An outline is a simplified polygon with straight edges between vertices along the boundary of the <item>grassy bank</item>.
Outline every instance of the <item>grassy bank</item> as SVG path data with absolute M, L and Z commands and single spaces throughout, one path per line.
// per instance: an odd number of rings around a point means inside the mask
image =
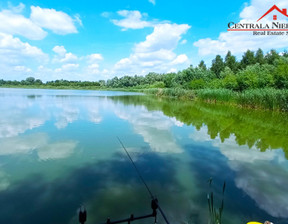
M 159 96 L 164 96 L 181 98 L 188 99 L 194 99 L 203 101 L 216 103 L 218 102 L 231 104 L 235 105 L 239 105 L 243 107 L 259 108 L 264 109 L 284 111 L 288 111 L 288 90 L 283 90 L 270 88 L 246 90 L 242 92 L 238 92 L 226 89 L 212 89 L 190 90 L 186 90 L 178 88 L 173 89 L 151 89 L 143 90 L 143 92 L 147 94 L 151 94 Z

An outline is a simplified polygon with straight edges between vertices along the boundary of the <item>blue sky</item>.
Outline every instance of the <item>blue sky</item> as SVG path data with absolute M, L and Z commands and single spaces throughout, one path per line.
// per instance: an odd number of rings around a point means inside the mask
M 170 1 L 158 0 L 136 0 L 76 1 L 35 0 L 31 1 L 0 1 L 0 79 L 11 80 L 22 80 L 29 76 L 39 78 L 44 81 L 60 79 L 75 80 L 107 80 L 115 76 L 134 75 L 145 75 L 150 72 L 175 72 L 186 68 L 191 64 L 195 66 L 203 59 L 209 65 L 217 53 L 224 57 L 229 49 L 240 59 L 243 52 L 248 49 L 257 50 L 260 46 L 265 52 L 273 48 L 281 51 L 288 46 L 287 36 L 254 36 L 249 32 L 227 32 L 227 25 L 229 21 L 240 22 L 254 22 L 274 4 L 281 8 L 288 8 L 288 1 L 254 0 L 248 2 L 240 1 L 200 1 L 196 2 L 187 0 Z M 266 20 L 272 19 L 267 16 Z

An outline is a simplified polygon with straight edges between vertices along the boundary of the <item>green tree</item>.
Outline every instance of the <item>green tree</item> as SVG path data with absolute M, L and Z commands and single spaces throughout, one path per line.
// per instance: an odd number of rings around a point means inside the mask
M 277 51 L 273 49 L 265 55 L 265 59 L 267 63 L 273 65 L 276 60 L 280 58 L 280 55 L 276 52 Z
M 43 83 L 40 79 L 36 79 L 35 82 L 35 84 L 40 85 L 44 84 Z
M 170 88 L 174 86 L 175 85 L 174 83 L 174 79 L 176 75 L 176 73 L 166 73 L 168 74 L 164 74 L 163 77 L 163 81 L 165 85 L 166 88 Z
M 212 65 L 210 69 L 210 70 L 214 72 L 217 78 L 220 78 L 220 74 L 222 70 L 223 72 L 225 65 L 221 56 L 219 55 L 217 55 L 215 59 L 212 61 Z
M 243 70 L 238 73 L 237 80 L 239 87 L 240 90 L 259 88 L 272 87 L 274 84 L 273 75 L 272 77 L 274 67 L 266 64 L 262 65 L 258 64 L 247 66 L 247 68 Z
M 237 60 L 236 62 L 236 57 L 232 55 L 230 51 L 228 51 L 225 57 L 225 66 L 229 67 L 235 74 L 237 71 L 239 66 Z
M 222 72 L 221 70 L 220 77 L 220 78 L 224 79 L 227 75 L 234 75 L 233 70 L 232 72 L 231 68 L 226 66 Z
M 35 78 L 33 77 L 27 77 L 26 80 L 25 80 L 28 85 L 30 85 L 34 84 L 35 80 Z
M 248 66 L 251 65 L 255 64 L 255 60 L 254 53 L 253 51 L 248 50 L 243 54 L 242 59 L 240 63 L 241 68 L 244 69 Z
M 261 65 L 265 63 L 264 53 L 263 53 L 262 49 L 259 48 L 256 53 L 255 56 L 255 62 L 260 64 Z
M 105 80 L 99 80 L 99 83 L 101 87 L 104 87 L 106 84 Z
M 198 66 L 199 69 L 202 69 L 206 71 L 207 69 L 205 62 L 202 60 L 201 60 Z

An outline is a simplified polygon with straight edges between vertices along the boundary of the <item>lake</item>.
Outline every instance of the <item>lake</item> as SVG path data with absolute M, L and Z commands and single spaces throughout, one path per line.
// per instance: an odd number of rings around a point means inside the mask
M 115 220 L 129 217 L 132 213 L 137 216 L 151 213 L 149 195 L 117 138 L 119 137 L 127 149 L 150 189 L 157 198 L 170 223 L 208 223 L 209 211 L 207 193 L 213 192 L 213 204 L 217 210 L 223 201 L 222 223 L 245 224 L 249 221 L 271 221 L 276 224 L 288 223 L 288 115 L 284 113 L 236 108 L 227 106 L 158 98 L 134 93 L 121 92 L 68 90 L 0 89 L 0 223 L 19 224 L 51 224 L 78 223 L 77 209 L 84 204 L 88 213 L 87 224 L 105 223 L 108 217 Z M 152 218 L 134 223 L 154 223 Z M 163 219 L 158 215 L 159 223 L 164 223 Z M 226 185 L 224 193 L 222 187 L 225 181 Z

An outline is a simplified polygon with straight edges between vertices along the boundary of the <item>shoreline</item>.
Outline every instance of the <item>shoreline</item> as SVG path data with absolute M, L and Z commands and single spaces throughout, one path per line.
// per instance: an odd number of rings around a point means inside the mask
M 84 90 L 107 91 L 139 92 L 143 93 L 147 95 L 152 95 L 158 97 L 176 98 L 183 100 L 189 100 L 202 101 L 207 103 L 218 104 L 225 104 L 237 107 L 249 108 L 257 110 L 267 110 L 283 112 L 288 112 L 288 90 L 286 89 L 262 88 L 264 89 L 249 89 L 242 92 L 238 92 L 227 89 L 207 89 L 189 90 L 182 88 L 150 88 L 146 89 L 128 88 L 103 88 L 99 87 L 95 88 L 91 87 L 83 88 L 77 88 L 61 86 L 57 87 L 53 86 L 34 85 L 18 86 L 11 86 L 0 86 L 0 88 L 30 89 L 74 90 Z

